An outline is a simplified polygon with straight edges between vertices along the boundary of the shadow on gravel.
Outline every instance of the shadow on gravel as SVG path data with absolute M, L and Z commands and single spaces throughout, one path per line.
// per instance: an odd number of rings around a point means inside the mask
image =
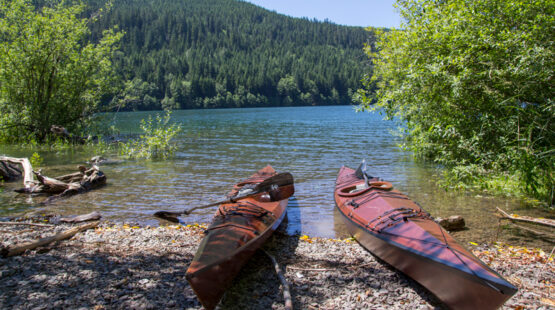
M 41 254 L 41 259 L 35 260 L 15 256 L 4 262 L 11 267 L 7 273 L 0 276 L 0 309 L 44 309 L 57 308 L 74 309 L 78 308 L 95 309 L 121 309 L 200 308 L 200 304 L 185 278 L 185 272 L 193 256 L 180 253 L 167 253 L 162 255 L 145 253 L 140 255 L 116 256 L 100 251 L 94 254 L 79 254 L 79 249 L 75 248 L 76 253 L 68 256 L 46 253 Z
M 337 309 L 348 309 L 352 304 L 354 309 L 364 309 L 369 305 L 357 307 L 354 301 L 361 292 L 368 292 L 372 294 L 386 290 L 385 297 L 392 293 L 392 286 L 394 292 L 405 289 L 412 290 L 430 305 L 437 309 L 447 309 L 437 298 L 420 285 L 377 258 L 369 264 L 367 259 L 354 259 L 348 263 L 342 262 L 332 259 L 311 259 L 294 254 L 298 244 L 299 236 L 289 236 L 277 231 L 263 248 L 277 259 L 282 271 L 286 275 L 292 297 L 294 309 L 320 309 L 322 305 L 336 299 L 339 304 L 346 302 Z M 281 286 L 270 260 L 263 252 L 258 251 L 245 266 L 227 291 L 217 309 L 284 309 L 284 300 Z M 388 307 L 386 303 L 377 300 L 369 306 Z M 296 268 L 287 268 L 288 264 Z M 318 269 L 313 271 L 309 269 Z
M 275 272 L 274 267 L 269 257 L 263 252 L 259 250 L 253 256 L 234 280 L 222 299 L 218 309 L 284 309 L 284 300 L 279 279 Z M 285 272 L 286 265 L 282 262 L 288 260 L 295 251 L 298 241 L 298 236 L 290 236 L 284 233 L 280 230 L 274 233 L 270 239 L 263 245 L 263 250 L 275 257 L 279 264 L 282 272 Z M 300 305 L 294 303 L 294 309 L 301 309 Z M 292 300 L 295 300 L 294 292 L 291 287 Z
M 397 274 L 399 278 L 399 281 L 415 290 L 413 291 L 420 296 L 424 300 L 429 304 L 433 306 L 437 310 L 448 310 L 449 308 L 431 292 L 417 282 L 378 257 L 376 256 L 365 248 L 360 246 L 379 263 L 386 268 Z

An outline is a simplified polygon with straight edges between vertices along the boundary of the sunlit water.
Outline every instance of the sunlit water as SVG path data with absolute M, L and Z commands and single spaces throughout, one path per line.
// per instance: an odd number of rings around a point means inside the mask
M 511 212 L 536 216 L 551 216 L 536 210 L 532 210 L 516 199 L 493 197 L 448 192 L 435 186 L 439 172 L 436 167 L 415 162 L 411 155 L 397 148 L 399 141 L 390 133 L 396 129 L 396 123 L 384 121 L 378 113 L 356 113 L 351 106 L 333 106 L 328 107 L 311 107 L 193 110 L 173 111 L 172 120 L 181 124 L 183 130 L 177 141 L 179 146 L 175 159 L 164 161 L 127 161 L 117 164 L 100 166 L 108 179 L 108 184 L 103 188 L 62 200 L 46 207 L 47 211 L 69 214 L 81 214 L 93 211 L 100 211 L 104 218 L 118 222 L 158 225 L 159 221 L 151 216 L 157 210 L 179 210 L 221 200 L 234 184 L 269 163 L 280 172 L 288 171 L 294 175 L 296 194 L 290 201 L 286 225 L 288 232 L 327 237 L 346 237 L 345 229 L 334 207 L 333 191 L 336 175 L 342 165 L 355 167 L 365 158 L 372 174 L 392 182 L 394 186 L 418 202 L 434 216 L 463 215 L 469 230 L 453 233 L 455 237 L 465 242 L 505 241 L 533 246 L 550 247 L 552 240 L 537 239 L 516 230 L 498 230 L 498 220 L 495 216 L 495 206 Z M 77 166 L 93 156 L 82 152 L 42 153 L 44 174 L 53 176 L 74 172 Z M 17 194 L 11 190 L 22 185 L 8 183 L 0 188 L 0 215 L 9 215 L 44 207 L 35 205 L 43 199 Z M 155 112 L 129 112 L 109 116 L 123 135 L 138 133 L 140 120 Z M 215 209 L 205 209 L 182 219 L 185 223 L 209 222 Z M 10 156 L 30 156 L 34 151 L 5 147 L 0 153 Z

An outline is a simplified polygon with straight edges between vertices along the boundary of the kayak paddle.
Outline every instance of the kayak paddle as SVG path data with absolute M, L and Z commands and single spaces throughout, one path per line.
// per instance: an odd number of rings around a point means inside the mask
M 154 213 L 154 216 L 173 222 L 177 223 L 180 221 L 176 218 L 181 215 L 188 215 L 195 210 L 207 208 L 225 203 L 235 202 L 264 192 L 271 192 L 273 197 L 277 196 L 280 200 L 288 198 L 293 194 L 293 191 L 283 191 L 281 187 L 294 184 L 293 176 L 289 173 L 285 172 L 273 176 L 255 185 L 254 187 L 241 189 L 232 197 L 225 200 L 205 205 L 195 207 L 181 211 L 159 211 Z

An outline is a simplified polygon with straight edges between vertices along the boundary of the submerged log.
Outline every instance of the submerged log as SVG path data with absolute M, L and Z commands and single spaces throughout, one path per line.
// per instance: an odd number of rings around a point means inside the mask
M 82 193 L 102 186 L 106 184 L 106 177 L 103 172 L 99 170 L 97 166 L 93 165 L 93 167 L 83 172 L 81 180 L 69 183 L 65 183 L 65 188 L 58 195 L 52 196 L 45 200 L 42 204 L 46 204 L 63 197 L 66 197 Z M 52 179 L 57 181 L 56 184 L 61 181 L 54 179 Z
M 4 257 L 8 257 L 23 254 L 25 251 L 34 249 L 38 247 L 47 245 L 55 241 L 59 241 L 64 240 L 70 238 L 79 232 L 98 226 L 99 222 L 98 221 L 86 224 L 76 227 L 74 227 L 63 232 L 56 234 L 52 236 L 29 242 L 23 244 L 1 249 L 0 251 L 0 255 Z

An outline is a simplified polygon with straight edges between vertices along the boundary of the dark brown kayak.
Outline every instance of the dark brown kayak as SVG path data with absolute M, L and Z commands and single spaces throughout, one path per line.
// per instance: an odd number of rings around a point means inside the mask
M 375 255 L 415 280 L 425 287 L 452 309 L 497 309 L 517 291 L 517 289 L 458 243 L 418 205 L 403 194 L 393 189 L 391 184 L 372 177 L 368 181 L 371 187 L 363 188 L 364 180 L 358 177 L 353 169 L 341 167 L 336 181 L 335 196 L 336 206 L 342 216 L 349 232 L 363 246 Z
M 220 205 L 209 227 L 186 274 L 187 279 L 203 306 L 209 310 L 216 307 L 231 282 L 254 253 L 271 235 L 280 224 L 285 216 L 288 199 L 294 192 L 294 185 L 280 186 L 278 193 L 263 193 L 231 203 L 225 203 Z M 278 173 L 270 166 L 266 166 L 246 180 L 235 185 L 230 197 L 236 195 L 241 189 L 251 187 Z

